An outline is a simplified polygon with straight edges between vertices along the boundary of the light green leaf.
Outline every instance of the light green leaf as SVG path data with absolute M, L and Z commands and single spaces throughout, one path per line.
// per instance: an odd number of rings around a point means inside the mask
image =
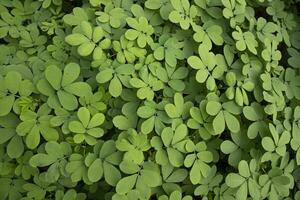
M 228 186 L 232 188 L 235 188 L 240 186 L 245 180 L 246 179 L 241 176 L 237 174 L 233 173 L 229 173 L 226 178 L 225 181 Z
M 77 46 L 87 42 L 90 40 L 85 36 L 79 33 L 74 33 L 70 35 L 68 35 L 65 39 L 65 41 L 69 44 L 73 46 Z
M 147 134 L 148 134 L 153 130 L 155 122 L 155 117 L 153 116 L 143 122 L 141 126 L 141 129 L 142 133 Z
M 173 104 L 167 104 L 165 107 L 166 113 L 167 113 L 169 117 L 174 118 L 180 117 L 180 114 L 177 109 Z
M 246 178 L 248 178 L 250 176 L 250 172 L 248 163 L 244 160 L 241 160 L 239 163 L 238 168 L 239 170 L 239 174 Z
M 57 93 L 58 98 L 62 106 L 67 110 L 75 110 L 78 106 L 78 102 L 75 96 L 69 93 L 62 90 L 59 90 Z
M 78 48 L 78 54 L 82 56 L 86 56 L 90 55 L 93 51 L 95 47 L 95 44 L 92 42 L 88 42 L 81 44 Z
M 45 154 L 41 153 L 34 155 L 29 161 L 30 165 L 34 167 L 45 167 L 50 165 L 56 161 L 56 158 L 50 155 Z
M 53 65 L 51 65 L 47 67 L 45 71 L 45 76 L 47 80 L 55 90 L 58 90 L 61 86 L 62 75 L 61 68 L 60 70 L 57 66 Z
M 103 163 L 104 175 L 105 181 L 112 186 L 116 186 L 118 182 L 121 178 L 121 174 L 119 170 L 114 166 L 107 162 L 105 162 Z
M 73 94 L 80 97 L 88 96 L 91 92 L 91 88 L 89 84 L 82 82 L 74 82 L 76 83 L 72 83 L 64 87 L 64 90 L 69 93 L 72 94 Z
M 96 182 L 100 180 L 102 178 L 103 174 L 103 170 L 102 163 L 101 159 L 96 159 L 91 165 L 88 170 L 88 174 L 87 172 L 88 177 L 91 182 Z
M 10 158 L 18 158 L 23 154 L 24 150 L 24 146 L 23 142 L 22 137 L 21 137 L 17 135 L 15 135 L 11 140 L 7 146 L 7 153 Z
M 99 126 L 104 122 L 105 118 L 104 114 L 100 113 L 97 113 L 93 116 L 92 117 L 88 125 L 88 128 L 93 128 Z
M 138 174 L 137 176 L 137 174 L 133 174 L 135 175 L 128 176 L 122 179 L 117 183 L 116 188 L 116 192 L 119 194 L 125 194 L 127 193 L 135 186 Z
M 113 97 L 117 97 L 121 95 L 122 91 L 122 85 L 120 81 L 116 75 L 110 82 L 109 87 L 109 92 Z
M 237 133 L 240 129 L 240 125 L 239 122 L 236 117 L 229 113 L 230 112 L 224 111 L 224 116 L 226 124 L 229 130 L 233 132 L 233 133 Z
M 26 142 L 26 146 L 31 149 L 33 149 L 37 147 L 39 145 L 40 141 L 40 135 L 38 126 L 35 125 L 32 129 L 28 134 L 25 141 Z
M 62 82 L 61 83 L 62 87 L 66 87 L 65 86 L 70 84 L 75 81 L 78 77 L 80 73 L 80 66 L 76 63 L 70 63 L 66 65 L 63 72 Z
M 215 101 L 209 101 L 206 106 L 206 111 L 209 115 L 213 116 L 217 115 L 220 111 L 222 107 L 220 103 Z
M 99 72 L 96 77 L 97 82 L 102 83 L 108 82 L 108 81 L 112 79 L 113 75 L 113 70 L 111 69 L 106 69 L 104 70 Z
M 11 110 L 13 106 L 15 99 L 14 95 L 10 95 L 8 96 L 0 97 L 0 116 L 4 116 L 8 114 Z
M 273 141 L 270 137 L 264 137 L 261 142 L 264 149 L 270 152 L 273 152 L 275 149 L 275 145 Z
M 233 152 L 238 149 L 238 146 L 236 144 L 229 140 L 224 140 L 226 141 L 223 141 L 220 147 L 222 152 L 226 154 L 229 154 Z
M 167 151 L 170 162 L 174 167 L 179 167 L 183 165 L 184 159 L 183 155 L 178 150 L 171 148 L 167 148 Z
M 90 113 L 88 109 L 84 107 L 83 107 L 79 108 L 79 109 L 77 113 L 77 115 L 79 119 L 85 128 L 88 126 L 90 119 Z
M 213 123 L 213 129 L 214 127 L 215 134 L 219 134 L 223 132 L 225 129 L 225 121 L 223 112 L 219 112 L 217 116 L 214 118 Z

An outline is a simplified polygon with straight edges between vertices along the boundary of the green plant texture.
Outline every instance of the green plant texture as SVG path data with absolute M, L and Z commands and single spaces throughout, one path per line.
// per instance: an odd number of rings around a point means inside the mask
M 0 200 L 300 200 L 300 0 L 0 0 Z

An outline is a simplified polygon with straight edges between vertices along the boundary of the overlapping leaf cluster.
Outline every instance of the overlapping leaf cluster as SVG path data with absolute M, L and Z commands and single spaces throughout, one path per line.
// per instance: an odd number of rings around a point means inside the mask
M 82 200 L 86 199 L 141 200 L 153 199 L 164 200 L 190 200 L 194 199 L 213 200 L 264 200 L 300 200 L 300 21 L 299 0 L 72 0 L 0 0 L 0 199 L 19 200 Z

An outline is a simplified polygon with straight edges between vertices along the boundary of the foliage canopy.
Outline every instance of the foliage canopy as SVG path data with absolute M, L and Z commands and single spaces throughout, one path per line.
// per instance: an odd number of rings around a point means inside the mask
M 190 200 L 194 199 L 213 200 L 300 200 L 300 0 L 0 0 L 0 200 L 83 200 L 87 199 L 100 200 Z

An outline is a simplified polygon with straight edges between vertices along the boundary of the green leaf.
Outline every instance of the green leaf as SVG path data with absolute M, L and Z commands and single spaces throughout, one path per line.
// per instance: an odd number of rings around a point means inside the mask
M 207 79 L 209 75 L 209 72 L 205 69 L 199 69 L 197 72 L 196 76 L 196 80 L 200 83 L 204 83 Z
M 118 182 L 121 178 L 121 174 L 118 169 L 114 166 L 108 163 L 109 162 L 104 162 L 103 165 L 105 181 L 112 186 L 116 186 Z
M 137 111 L 138 116 L 144 118 L 148 118 L 154 115 L 156 111 L 155 109 L 149 106 L 141 106 L 143 107 L 139 107 Z
M 76 63 L 70 63 L 66 65 L 63 72 L 62 82 L 61 83 L 62 87 L 66 87 L 65 86 L 70 84 L 75 81 L 78 77 L 80 73 L 80 66 Z
M 21 137 L 17 135 L 15 135 L 11 140 L 7 146 L 7 153 L 10 158 L 18 158 L 23 154 L 24 150 L 24 146 L 23 142 L 22 137 Z
M 130 83 L 133 87 L 138 88 L 146 87 L 148 85 L 141 80 L 137 78 L 132 78 L 131 80 L 130 78 Z
M 213 127 L 216 134 L 218 134 L 222 133 L 225 129 L 225 120 L 223 112 L 219 112 L 215 118 L 214 117 L 213 123 Z
M 12 129 L 0 128 L 1 131 L 0 144 L 3 144 L 12 138 L 15 134 L 15 133 L 14 129 Z
M 247 188 L 248 190 L 247 184 L 245 181 L 240 187 L 237 192 L 236 194 L 236 198 L 243 200 L 247 200 L 248 193 Z
M 126 130 L 130 128 L 131 128 L 131 122 L 126 117 L 119 115 L 115 117 L 114 116 L 113 121 L 114 125 L 121 130 Z
M 167 148 L 167 151 L 170 162 L 174 167 L 179 167 L 183 165 L 184 158 L 182 154 L 177 150 L 172 148 Z
M 96 78 L 97 82 L 102 83 L 108 82 L 108 81 L 112 79 L 113 75 L 113 70 L 111 69 L 106 69 L 102 71 L 97 74 Z
M 80 97 L 88 96 L 91 92 L 91 88 L 89 84 L 82 82 L 76 82 L 71 84 L 70 84 L 64 87 L 64 90 L 69 93 L 72 94 L 73 94 Z
M 7 88 L 10 92 L 14 94 L 18 92 L 20 86 L 21 80 L 22 82 L 22 77 L 20 73 L 13 71 L 11 71 L 7 73 L 5 77 L 5 84 Z
M 8 114 L 11 110 L 13 106 L 15 99 L 14 95 L 10 95 L 8 96 L 0 97 L 0 116 L 4 116 Z
M 142 123 L 141 128 L 142 133 L 147 134 L 148 134 L 153 130 L 155 122 L 155 118 L 154 116 L 146 120 Z
M 39 153 L 41 154 L 37 154 L 32 157 L 31 158 L 29 162 L 31 166 L 36 167 L 43 167 L 48 166 L 55 162 L 56 160 L 56 158 L 52 156 L 45 154 Z
M 100 41 L 104 36 L 104 32 L 102 28 L 103 27 L 98 26 L 94 29 L 93 36 L 93 41 L 96 43 Z
M 78 121 L 72 121 L 69 123 L 69 127 L 70 131 L 74 132 L 75 133 L 85 133 L 86 131 L 85 126 L 84 128 L 83 124 Z
M 39 145 L 40 141 L 40 137 L 39 128 L 35 125 L 28 134 L 25 141 L 26 142 L 26 146 L 31 149 L 33 149 L 37 147 Z
M 81 122 L 85 128 L 87 127 L 90 121 L 90 113 L 88 109 L 84 107 L 83 107 L 79 108 L 79 109 L 77 113 L 78 118 Z
M 193 185 L 194 183 L 194 185 L 198 184 L 201 178 L 201 169 L 199 165 L 197 160 L 196 160 L 192 168 L 191 167 L 190 175 L 190 179 Z
M 129 40 L 133 40 L 137 39 L 140 33 L 137 31 L 133 29 L 130 29 L 125 32 L 125 37 Z
M 81 44 L 78 48 L 78 54 L 82 56 L 86 56 L 90 55 L 93 51 L 95 47 L 95 44 L 92 42 L 88 42 Z
M 159 173 L 156 172 L 151 170 L 146 170 L 146 169 L 141 171 L 141 181 L 145 184 L 150 187 L 155 187 L 159 186 L 161 182 L 161 178 Z
M 228 186 L 232 188 L 234 188 L 238 187 L 243 184 L 243 183 L 245 180 L 246 179 L 241 176 L 237 174 L 233 173 L 229 173 L 226 177 L 225 181 Z
M 69 44 L 73 46 L 77 46 L 87 42 L 89 41 L 89 39 L 83 35 L 78 33 L 73 33 L 75 34 L 68 35 L 65 39 L 65 41 Z
M 67 110 L 75 110 L 78 106 L 78 102 L 75 96 L 69 93 L 62 90 L 59 90 L 57 93 L 58 98 L 62 106 Z
M 215 101 L 209 101 L 206 106 L 206 111 L 209 115 L 213 116 L 217 115 L 220 111 L 222 107 L 220 103 Z
M 226 141 L 223 141 L 220 147 L 222 152 L 226 154 L 229 154 L 233 152 L 238 149 L 238 146 L 236 144 L 229 140 L 224 140 Z
M 111 81 L 109 85 L 109 92 L 113 97 L 117 97 L 121 95 L 122 91 L 122 85 L 120 81 L 117 76 L 114 76 L 114 77 Z
M 275 149 L 275 145 L 273 141 L 270 137 L 264 137 L 261 142 L 264 149 L 270 152 L 273 152 Z
M 180 114 L 177 109 L 173 104 L 167 104 L 165 107 L 166 113 L 167 113 L 169 117 L 174 118 L 180 117 Z
M 260 119 L 261 117 L 261 115 L 257 113 L 255 109 L 254 108 L 250 106 L 247 106 L 243 108 L 243 113 L 247 119 L 251 120 L 252 121 L 256 121 Z
M 245 160 L 241 160 L 243 161 L 240 161 L 238 166 L 239 172 L 239 174 L 246 178 L 250 177 L 250 172 L 248 164 Z
M 93 116 L 92 117 L 90 121 L 89 120 L 88 128 L 93 128 L 99 126 L 104 122 L 105 118 L 105 116 L 101 113 L 97 113 Z
M 82 21 L 80 25 L 80 27 L 84 35 L 88 37 L 89 39 L 93 39 L 92 38 L 93 29 L 90 23 L 86 21 Z
M 60 69 L 56 66 L 55 65 L 51 65 L 47 67 L 45 71 L 45 76 L 47 80 L 55 90 L 59 90 L 61 86 L 62 77 L 62 73 Z
M 228 129 L 234 133 L 238 133 L 236 132 L 240 131 L 240 124 L 236 117 L 229 113 L 230 112 L 225 111 L 224 114 L 225 121 L 228 128 Z
M 100 180 L 102 178 L 103 174 L 103 170 L 102 163 L 101 159 L 96 159 L 91 165 L 88 170 L 88 174 L 87 172 L 88 177 L 91 182 L 96 182 Z
M 222 35 L 222 29 L 221 27 L 217 25 L 212 25 L 214 26 L 211 26 L 208 28 L 206 30 L 211 40 L 217 45 L 222 45 L 223 43 L 223 39 L 221 35 Z
M 117 183 L 116 188 L 116 192 L 119 194 L 125 194 L 127 193 L 135 186 L 137 178 L 137 176 L 139 175 L 136 174 L 123 178 Z

